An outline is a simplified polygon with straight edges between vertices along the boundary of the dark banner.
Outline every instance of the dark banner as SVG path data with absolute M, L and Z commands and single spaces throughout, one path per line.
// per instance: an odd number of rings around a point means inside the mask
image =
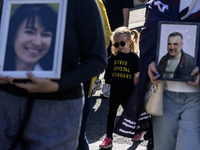
M 122 136 L 129 137 L 129 138 L 133 138 L 135 134 L 137 134 L 139 132 L 145 131 L 149 129 L 151 129 L 151 115 L 150 115 L 145 112 L 141 113 L 139 116 L 139 118 L 137 122 L 136 122 L 132 120 L 130 120 L 131 117 L 129 115 L 125 114 L 126 112 L 125 110 L 125 113 L 123 115 L 118 122 L 118 123 L 114 131 L 116 133 Z

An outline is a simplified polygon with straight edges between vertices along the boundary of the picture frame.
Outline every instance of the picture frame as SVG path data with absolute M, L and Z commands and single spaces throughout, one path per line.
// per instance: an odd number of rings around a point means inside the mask
M 165 21 L 159 21 L 158 32 L 157 48 L 156 53 L 156 66 L 160 75 L 159 79 L 163 80 L 182 81 L 186 82 L 189 81 L 194 81 L 195 79 L 195 75 L 192 75 L 192 71 L 194 70 L 197 65 L 197 58 L 199 35 L 199 23 L 191 22 L 181 22 Z
M 67 12 L 67 4 L 68 0 L 4 0 L 3 5 L 3 9 L 1 18 L 0 35 L 0 75 L 5 76 L 9 76 L 15 79 L 27 79 L 27 75 L 26 75 L 28 71 L 32 72 L 36 77 L 43 77 L 53 79 L 60 79 L 61 73 L 61 68 L 64 43 L 64 37 L 66 20 Z

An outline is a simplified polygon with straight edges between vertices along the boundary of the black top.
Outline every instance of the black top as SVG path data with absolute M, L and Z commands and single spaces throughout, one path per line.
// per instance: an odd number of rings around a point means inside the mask
M 119 94 L 120 95 L 123 93 L 127 93 L 127 89 L 128 91 L 132 91 L 134 87 L 134 74 L 138 72 L 139 70 L 139 58 L 136 54 L 131 52 L 129 53 L 121 53 L 121 52 L 116 55 L 111 55 L 111 56 L 108 61 L 108 66 L 105 73 L 105 82 L 109 84 L 111 84 L 111 91 L 115 92 L 115 94 Z
M 105 5 L 108 17 L 111 28 L 112 32 L 113 31 L 118 27 L 122 26 L 123 24 L 123 14 L 122 9 L 125 8 L 133 8 L 134 6 L 133 0 L 103 0 L 104 4 Z

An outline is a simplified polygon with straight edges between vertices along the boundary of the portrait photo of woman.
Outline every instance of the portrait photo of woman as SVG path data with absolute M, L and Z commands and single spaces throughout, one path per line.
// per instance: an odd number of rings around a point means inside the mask
M 48 71 L 53 69 L 54 56 L 55 46 L 55 42 L 57 23 L 57 13 L 55 9 L 51 6 L 47 4 L 20 4 L 19 6 L 16 4 L 11 6 L 13 12 L 13 6 L 16 10 L 11 14 L 9 25 L 7 40 L 3 70 L 6 71 L 44 71 L 42 70 Z

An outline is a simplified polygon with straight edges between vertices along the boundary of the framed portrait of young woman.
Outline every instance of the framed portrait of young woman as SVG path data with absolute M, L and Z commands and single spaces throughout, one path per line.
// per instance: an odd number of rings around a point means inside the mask
M 54 79 L 60 79 L 62 57 L 64 41 L 64 37 L 67 12 L 67 0 L 4 0 L 3 2 L 0 31 L 0 74 L 4 76 L 9 76 L 15 79 L 25 79 L 28 77 L 26 75 L 27 71 L 31 71 L 36 77 L 42 77 Z
M 192 75 L 192 71 L 196 68 L 197 64 L 197 57 L 199 37 L 199 23 L 191 22 L 170 22 L 162 21 L 160 22 L 159 23 L 159 30 L 157 50 L 156 57 L 156 64 L 158 71 L 160 75 L 160 79 L 164 80 L 183 81 L 194 81 L 196 76 Z

